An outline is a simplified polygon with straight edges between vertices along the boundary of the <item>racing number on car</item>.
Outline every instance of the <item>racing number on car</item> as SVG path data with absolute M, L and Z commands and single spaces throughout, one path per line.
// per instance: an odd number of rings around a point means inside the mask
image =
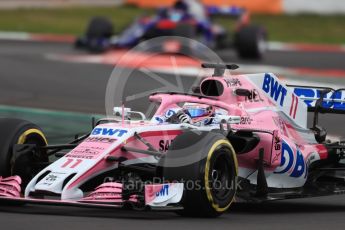
M 292 101 L 290 109 L 290 111 L 289 115 L 294 118 L 295 120 L 297 111 L 298 105 L 298 97 L 293 94 L 292 95 Z
M 277 151 L 281 150 L 280 139 L 279 137 L 274 137 L 274 147 L 276 151 L 277 149 Z
M 79 159 L 72 159 L 68 158 L 66 162 L 60 167 L 65 168 L 68 166 L 72 169 L 77 167 L 83 160 Z

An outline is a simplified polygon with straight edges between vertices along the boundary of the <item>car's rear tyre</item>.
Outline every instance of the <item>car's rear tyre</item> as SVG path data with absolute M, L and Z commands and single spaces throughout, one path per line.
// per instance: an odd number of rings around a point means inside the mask
M 239 57 L 249 59 L 262 59 L 267 50 L 267 35 L 266 31 L 263 27 L 255 25 L 247 25 L 249 26 L 242 27 L 235 35 L 235 47 Z
M 34 163 L 44 162 L 48 162 L 48 156 L 42 154 L 38 156 L 34 155 L 30 156 L 25 155 L 18 158 L 14 159 L 13 153 L 13 149 L 16 144 L 32 144 L 40 146 L 44 146 L 47 145 L 47 141 L 41 129 L 37 126 L 27 121 L 18 119 L 6 118 L 0 118 L 0 176 L 5 177 L 16 175 L 20 176 L 22 180 L 22 188 L 26 186 L 26 185 L 32 177 L 34 173 L 37 173 Z
M 86 32 L 86 37 L 91 38 L 110 38 L 114 33 L 114 27 L 112 23 L 109 19 L 102 17 L 95 17 L 91 19 L 88 25 Z
M 88 48 L 89 51 L 93 53 L 99 53 L 104 52 L 108 47 L 109 49 L 109 42 L 114 33 L 114 27 L 111 21 L 108 19 L 104 17 L 95 17 L 90 20 L 90 21 L 87 27 L 84 38 L 82 39 L 78 39 L 75 43 L 75 47 L 78 48 Z
M 160 164 L 162 165 L 161 174 L 166 181 L 172 182 L 176 181 L 183 182 L 185 186 L 182 204 L 185 209 L 177 213 L 183 216 L 204 217 L 217 217 L 226 211 L 230 206 L 235 196 L 236 190 L 237 168 L 237 159 L 233 147 L 223 134 L 212 132 L 193 132 L 189 131 L 182 134 L 176 138 L 167 152 L 166 156 L 161 160 Z

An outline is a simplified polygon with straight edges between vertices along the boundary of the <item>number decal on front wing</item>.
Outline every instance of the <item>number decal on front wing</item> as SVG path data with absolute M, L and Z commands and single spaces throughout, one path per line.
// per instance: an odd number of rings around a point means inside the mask
M 72 169 L 77 167 L 83 160 L 79 159 L 72 159 L 68 158 L 67 161 L 60 167 L 64 168 L 68 167 Z

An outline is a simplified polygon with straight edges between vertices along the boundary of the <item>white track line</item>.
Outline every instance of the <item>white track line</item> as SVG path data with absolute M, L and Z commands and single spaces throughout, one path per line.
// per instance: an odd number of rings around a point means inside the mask
M 27 41 L 31 40 L 31 35 L 29 33 L 23 32 L 0 32 L 0 40 L 14 40 Z

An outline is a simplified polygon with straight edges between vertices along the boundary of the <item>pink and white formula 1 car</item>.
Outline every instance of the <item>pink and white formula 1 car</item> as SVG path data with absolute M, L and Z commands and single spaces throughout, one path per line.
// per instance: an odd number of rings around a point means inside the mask
M 234 199 L 254 202 L 293 198 L 339 194 L 345 192 L 345 176 L 340 173 L 345 167 L 340 160 L 344 158 L 345 148 L 343 141 L 332 142 L 326 141 L 326 131 L 317 125 L 317 115 L 322 105 L 322 97 L 317 100 L 314 108 L 316 117 L 312 129 L 307 127 L 307 105 L 272 73 L 247 75 L 224 76 L 225 69 L 236 69 L 237 65 L 211 64 L 203 64 L 203 68 L 214 68 L 214 75 L 203 79 L 193 94 L 188 94 L 168 92 L 151 94 L 150 100 L 160 105 L 152 119 L 131 120 L 130 115 L 135 113 L 126 108 L 114 108 L 114 112 L 120 115 L 123 119 L 109 118 L 100 120 L 89 134 L 78 138 L 69 144 L 50 146 L 40 128 L 26 121 L 11 119 L 0 119 L 0 202 L 29 203 L 74 206 L 128 208 L 143 210 L 171 210 L 185 216 L 198 216 L 215 217 L 225 212 L 231 205 Z M 49 162 L 53 158 L 58 160 Z

